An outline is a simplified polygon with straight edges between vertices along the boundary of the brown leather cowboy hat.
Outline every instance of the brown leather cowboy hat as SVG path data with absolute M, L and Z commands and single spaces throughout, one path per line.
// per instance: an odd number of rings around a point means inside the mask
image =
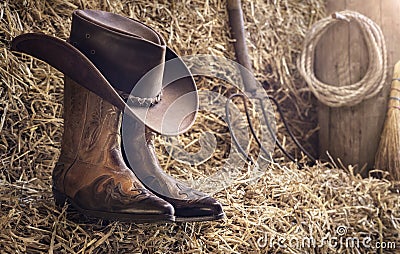
M 73 80 L 121 109 L 137 118 L 153 131 L 166 135 L 176 135 L 187 131 L 194 122 L 198 108 L 198 97 L 195 82 L 186 66 L 176 53 L 166 46 L 164 39 L 154 30 L 142 23 L 122 16 L 107 12 L 95 10 L 78 10 L 73 13 L 72 32 L 68 42 L 47 35 L 36 33 L 23 34 L 14 39 L 11 46 L 12 50 L 25 53 L 47 62 Z

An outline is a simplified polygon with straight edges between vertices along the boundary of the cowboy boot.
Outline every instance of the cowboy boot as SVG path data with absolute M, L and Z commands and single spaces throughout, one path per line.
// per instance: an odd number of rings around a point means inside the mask
M 163 171 L 160 165 L 155 151 L 153 138 L 155 134 L 140 122 L 132 118 L 124 118 L 123 137 L 123 152 L 128 165 L 138 177 L 143 184 L 150 190 L 158 196 L 172 204 L 175 210 L 175 221 L 183 222 L 215 220 L 223 218 L 224 214 L 221 204 L 211 197 L 204 193 L 195 190 L 178 181 Z
M 137 126 L 136 130 L 129 134 L 131 141 L 125 143 L 130 144 L 131 150 L 126 154 L 135 158 L 129 163 L 133 171 L 146 186 L 158 196 L 170 200 L 178 211 L 179 220 L 186 221 L 217 219 L 223 217 L 221 205 L 215 200 L 203 193 L 198 192 L 180 183 L 162 171 L 155 154 L 151 139 L 136 123 L 140 123 L 155 132 L 167 135 L 176 135 L 187 131 L 194 123 L 198 106 L 198 98 L 196 85 L 189 71 L 183 62 L 171 49 L 167 47 L 163 38 L 151 28 L 137 21 L 114 14 L 101 11 L 87 10 L 78 10 L 73 13 L 71 33 L 69 43 L 48 35 L 31 33 L 18 36 L 12 41 L 12 50 L 31 55 L 48 63 L 62 72 L 73 81 L 89 90 L 114 105 L 120 110 L 124 110 L 125 116 L 132 121 L 132 126 Z M 65 191 L 56 189 L 73 201 L 76 193 L 62 184 L 56 186 L 66 187 Z M 123 168 L 127 167 L 119 158 L 118 163 Z M 94 180 L 92 175 L 83 175 Z M 74 144 L 81 139 L 75 137 Z M 81 126 L 82 130 L 88 126 Z M 129 178 L 135 178 L 131 174 Z
M 144 185 L 155 194 L 173 205 L 175 209 L 175 220 L 180 221 L 198 221 L 219 219 L 224 216 L 221 205 L 214 199 L 207 195 L 190 188 L 178 182 L 162 170 L 157 159 L 151 139 L 151 135 L 145 135 L 145 130 L 160 124 L 159 130 L 174 129 L 174 123 L 180 123 L 176 126 L 191 126 L 185 121 L 194 122 L 193 114 L 187 114 L 197 101 L 197 97 L 191 97 L 186 94 L 195 94 L 193 88 L 190 84 L 194 84 L 190 74 L 185 65 L 179 62 L 173 52 L 167 49 L 165 53 L 166 62 L 161 65 L 152 63 L 152 59 L 158 54 L 162 55 L 164 51 L 154 49 L 155 42 L 165 47 L 165 43 L 162 37 L 149 28 L 119 15 L 103 12 L 86 10 L 77 12 L 73 19 L 70 40 L 74 44 L 92 60 L 111 82 L 137 112 L 148 111 L 145 115 L 154 115 L 156 125 L 151 123 L 151 118 L 143 121 L 130 117 L 126 117 L 124 125 L 131 127 L 124 133 L 125 151 L 130 159 L 128 165 Z M 137 44 L 136 54 L 146 52 L 141 63 L 136 56 L 131 59 L 128 58 L 130 50 L 124 47 L 124 43 L 133 43 L 129 37 L 125 40 L 121 35 L 122 31 L 124 35 L 133 36 L 140 36 L 141 43 L 145 39 L 150 40 L 151 44 Z M 141 72 L 121 71 L 134 64 L 135 68 L 142 68 L 150 63 L 153 68 L 144 68 Z M 132 90 L 130 83 L 125 85 L 131 88 L 126 90 L 121 84 L 128 81 L 136 84 Z M 109 48 L 102 47 L 107 41 L 112 48 L 114 55 L 108 53 Z M 164 116 L 153 114 L 152 110 L 156 112 L 167 112 Z M 127 59 L 125 63 L 116 58 L 115 55 Z M 188 118 L 178 117 L 181 112 L 189 116 Z M 91 39 L 95 37 L 104 38 L 101 42 Z M 109 42 L 110 38 L 115 38 L 115 46 Z M 160 84 L 157 80 L 163 80 L 162 94 Z M 114 66 L 110 66 L 110 58 L 115 61 Z M 183 105 L 175 105 L 180 101 L 184 101 Z M 173 107 L 171 115 L 167 110 Z M 146 33 L 139 32 L 146 28 Z M 117 72 L 121 75 L 115 75 L 112 71 Z M 165 82 L 169 77 L 172 82 Z M 121 78 L 122 73 L 127 77 Z M 148 61 L 144 57 L 151 57 Z M 187 100 L 180 100 L 183 96 Z M 162 65 L 165 68 L 157 68 Z M 119 67 L 113 71 L 115 66 Z M 179 73 L 179 69 L 184 71 Z
M 103 99 L 66 77 L 65 81 L 64 102 L 64 131 L 61 154 L 59 160 L 53 172 L 53 191 L 57 204 L 63 204 L 65 200 L 69 200 L 77 210 L 86 215 L 108 219 L 114 219 L 138 222 L 169 221 L 174 219 L 174 210 L 172 206 L 146 189 L 126 165 L 121 155 L 120 141 L 121 111 Z

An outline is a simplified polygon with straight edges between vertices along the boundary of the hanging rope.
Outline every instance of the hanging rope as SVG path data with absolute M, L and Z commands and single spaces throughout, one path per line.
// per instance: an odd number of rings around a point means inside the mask
M 382 31 L 379 26 L 370 19 L 360 13 L 346 10 L 347 11 L 337 12 L 328 17 L 321 20 L 314 24 L 305 37 L 305 41 L 298 65 L 299 70 L 301 74 L 306 81 L 310 89 L 318 100 L 330 107 L 353 106 L 364 100 L 372 97 L 379 93 L 385 83 L 387 64 L 386 47 Z M 314 50 L 319 40 L 326 30 L 333 25 L 343 20 L 348 22 L 353 21 L 357 22 L 361 30 L 368 49 L 369 59 L 368 68 L 363 78 L 358 82 L 348 85 L 341 84 L 337 85 L 326 84 L 317 79 L 314 72 Z

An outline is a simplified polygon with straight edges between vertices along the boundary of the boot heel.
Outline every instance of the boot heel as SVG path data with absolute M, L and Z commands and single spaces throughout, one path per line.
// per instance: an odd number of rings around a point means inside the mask
M 67 198 L 65 194 L 62 193 L 54 188 L 52 188 L 53 194 L 53 195 L 55 202 L 56 206 L 61 207 L 63 207 L 66 202 L 67 202 Z

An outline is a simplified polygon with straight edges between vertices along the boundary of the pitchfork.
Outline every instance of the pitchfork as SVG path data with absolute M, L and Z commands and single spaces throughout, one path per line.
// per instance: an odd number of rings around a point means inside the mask
M 232 35 L 235 40 L 234 46 L 237 60 L 237 62 L 246 68 L 240 68 L 240 71 L 246 94 L 250 95 L 250 98 L 257 100 L 260 104 L 262 110 L 262 114 L 270 135 L 284 155 L 288 157 L 292 161 L 301 166 L 295 158 L 285 150 L 281 143 L 277 139 L 275 134 L 268 119 L 268 115 L 265 109 L 266 102 L 271 101 L 275 104 L 278 112 L 289 135 L 298 148 L 314 162 L 315 162 L 315 158 L 305 149 L 303 147 L 295 137 L 289 128 L 287 122 L 284 117 L 281 109 L 278 103 L 274 98 L 267 96 L 263 96 L 259 93 L 257 93 L 257 82 L 254 77 L 250 60 L 247 49 L 245 38 L 243 15 L 240 0 L 227 0 L 227 5 Z M 245 150 L 240 144 L 233 130 L 230 116 L 229 103 L 236 97 L 240 98 L 243 102 L 247 120 L 252 134 L 262 152 L 268 156 L 267 161 L 273 161 L 270 154 L 257 136 L 255 129 L 252 123 L 247 104 L 246 95 L 237 93 L 229 97 L 226 103 L 226 120 L 233 140 L 239 152 L 245 156 L 250 162 L 255 163 L 253 159 L 247 154 Z

